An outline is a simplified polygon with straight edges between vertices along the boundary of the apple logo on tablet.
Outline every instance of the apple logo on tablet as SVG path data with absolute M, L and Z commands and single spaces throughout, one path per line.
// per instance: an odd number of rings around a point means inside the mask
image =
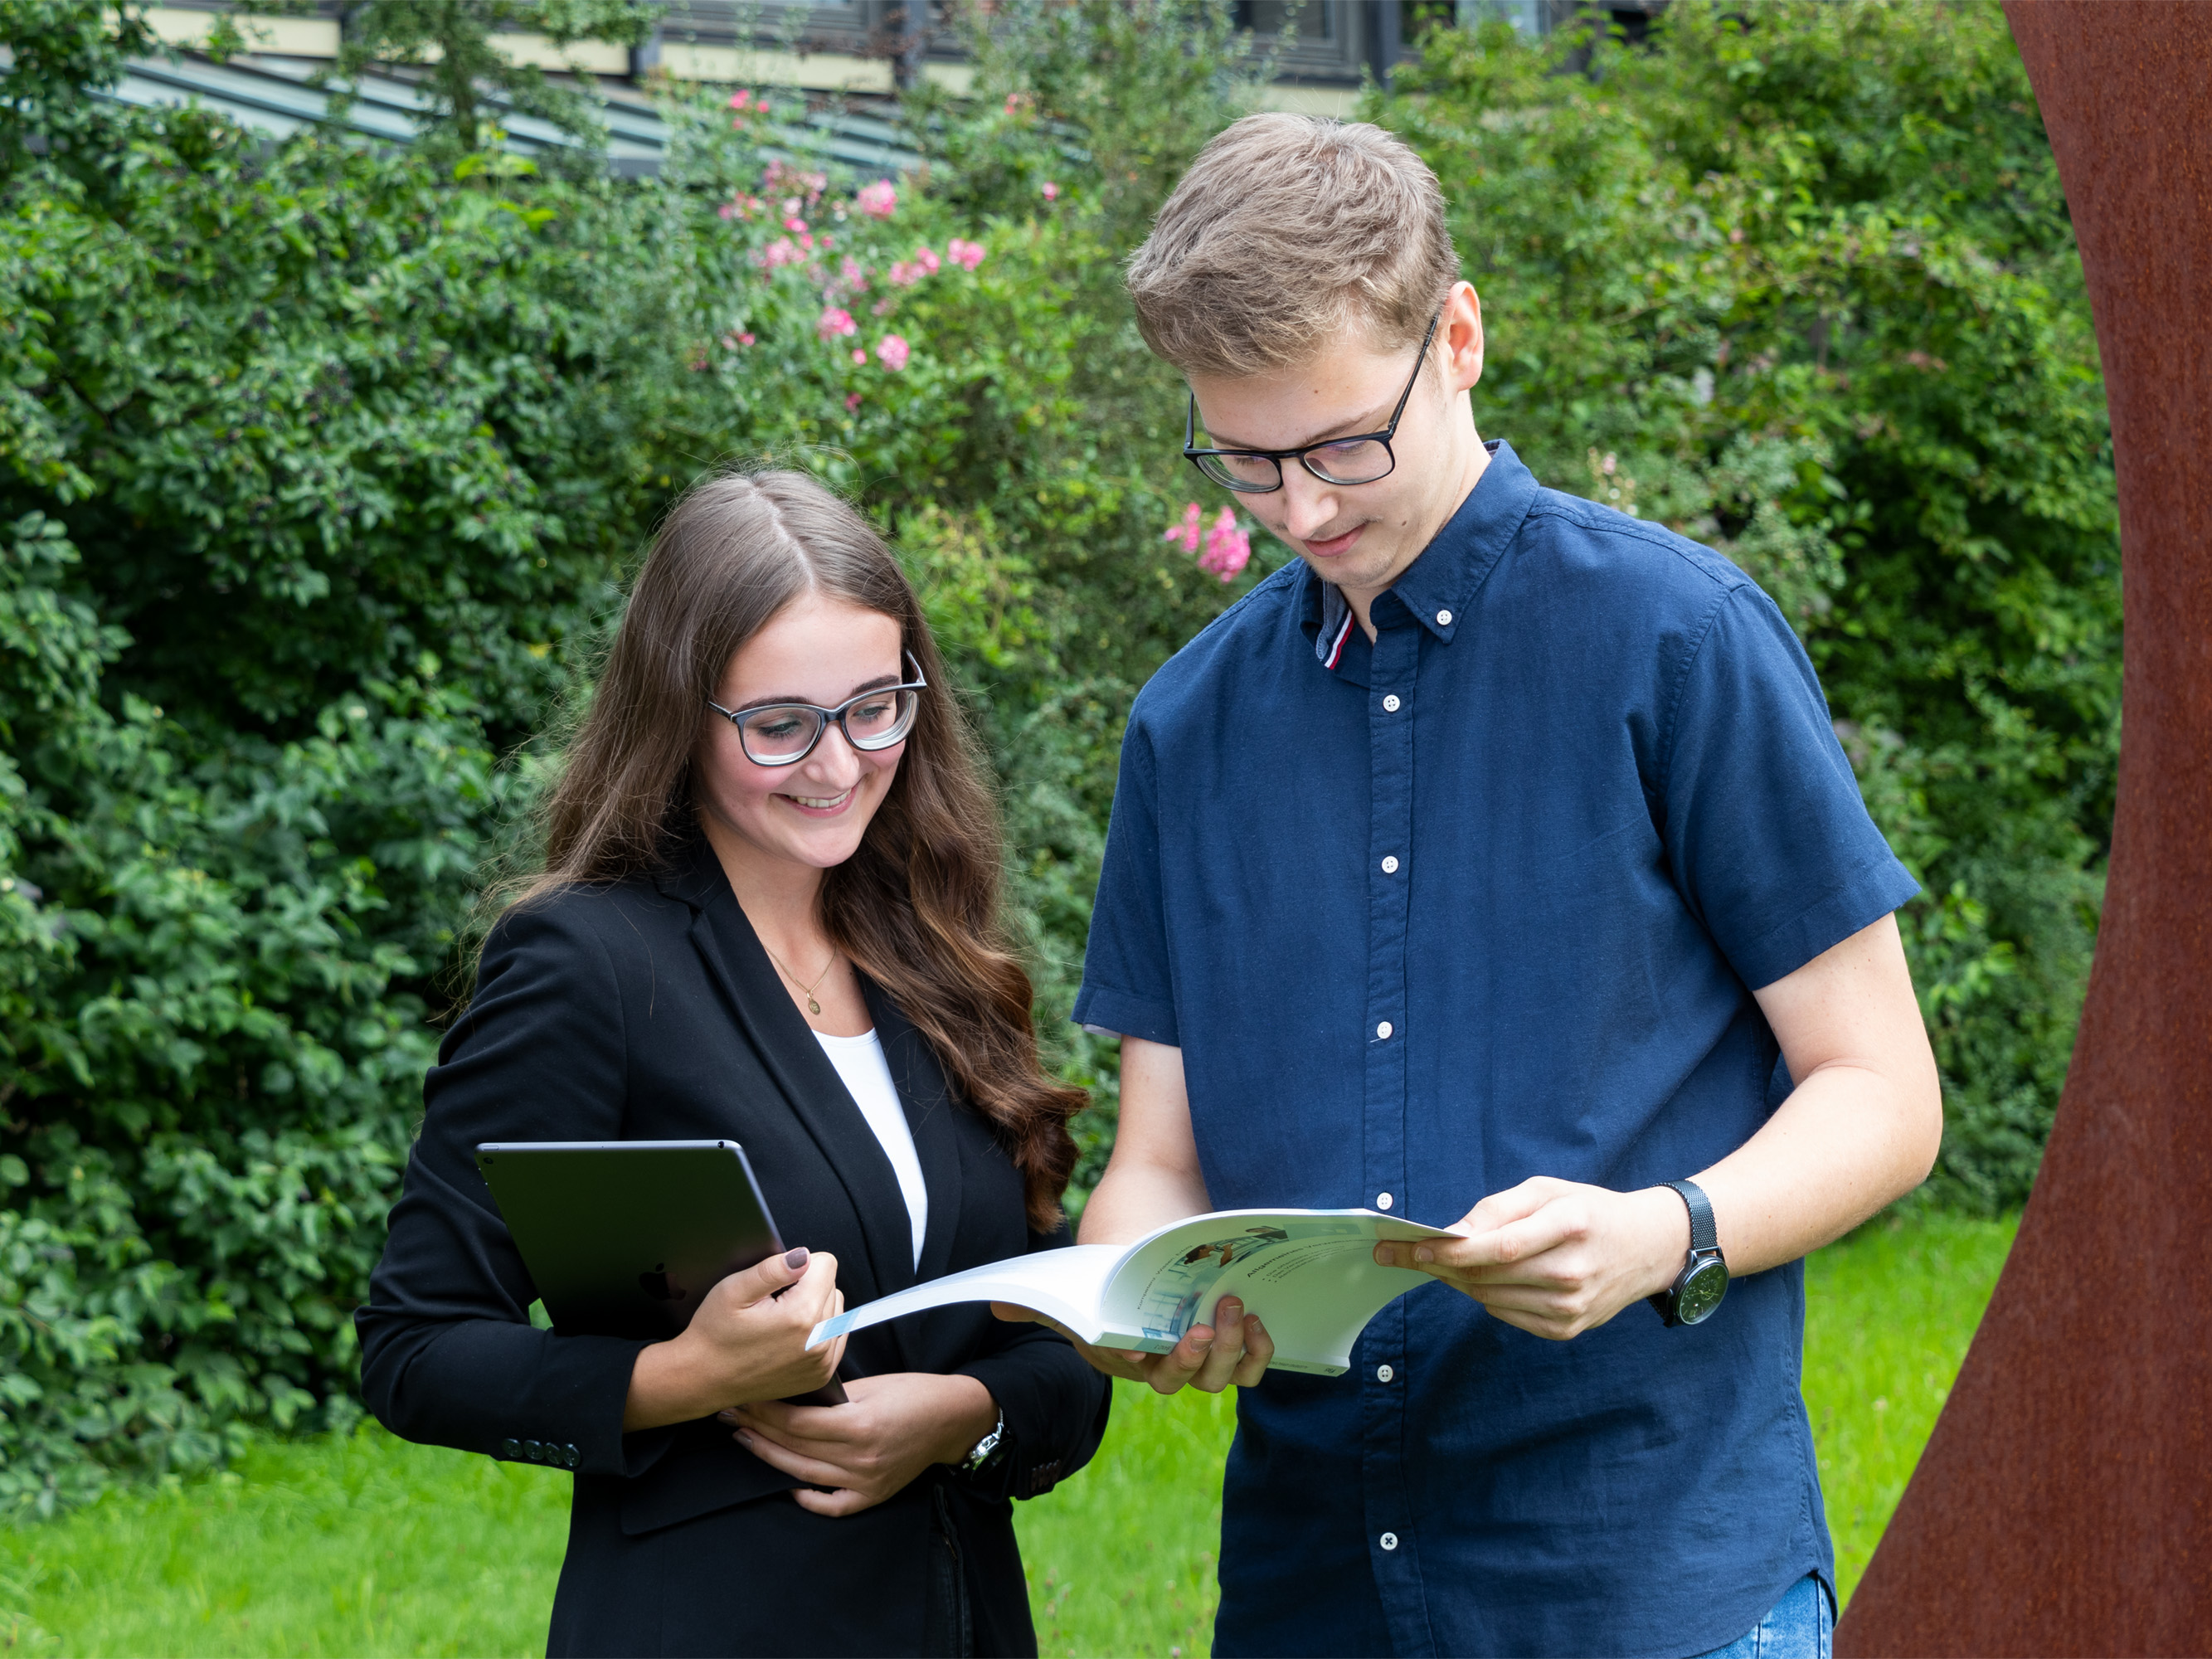
M 638 1274 L 638 1283 L 645 1293 L 653 1300 L 664 1302 L 682 1299 L 684 1293 L 681 1289 L 670 1286 L 664 1263 L 656 1264 L 654 1270 Z

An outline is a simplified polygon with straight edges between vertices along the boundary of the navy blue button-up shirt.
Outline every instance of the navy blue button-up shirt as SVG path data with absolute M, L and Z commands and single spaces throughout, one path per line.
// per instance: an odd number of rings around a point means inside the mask
M 1273 574 L 1160 670 L 1132 710 L 1076 1019 L 1182 1048 L 1201 1170 L 1216 1206 L 1373 1206 L 1443 1225 L 1486 1195 L 1540 1174 L 1628 1190 L 1692 1174 L 1747 1141 L 1790 1087 L 1753 993 L 1898 907 L 1917 890 L 1869 819 L 1808 659 L 1776 606 L 1734 565 L 1662 528 L 1540 487 L 1508 447 L 1497 444 L 1478 488 L 1371 613 L 1379 637 L 1345 625 L 1340 599 L 1301 563 Z M 1243 1393 L 1224 1486 L 1217 1653 L 1698 1654 L 1740 1637 L 1802 1575 L 1832 1572 L 1809 1428 L 1799 1391 L 1803 1274 L 1796 1265 L 1739 1279 L 1710 1322 L 1670 1331 L 1644 1306 L 1564 1344 L 1521 1333 L 1440 1284 L 1401 1297 L 1369 1325 L 1351 1375 L 1331 1380 L 1277 1373 Z

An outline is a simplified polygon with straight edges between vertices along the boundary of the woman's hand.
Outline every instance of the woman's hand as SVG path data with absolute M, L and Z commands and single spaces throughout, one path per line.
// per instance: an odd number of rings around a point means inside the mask
M 765 1462 L 809 1484 L 793 1493 L 800 1506 L 817 1514 L 844 1516 L 869 1508 L 898 1493 L 933 1463 L 958 1463 L 998 1421 L 998 1408 L 984 1384 L 963 1374 L 896 1373 L 848 1381 L 846 1405 L 803 1407 L 768 1400 L 720 1413 L 736 1428 L 736 1438 Z
M 703 1418 L 733 1405 L 806 1393 L 828 1382 L 845 1351 L 842 1338 L 809 1352 L 805 1343 L 815 1325 L 843 1311 L 835 1256 L 800 1247 L 724 1279 L 709 1291 L 683 1334 L 641 1350 L 635 1363 L 624 1413 L 625 1432 Z

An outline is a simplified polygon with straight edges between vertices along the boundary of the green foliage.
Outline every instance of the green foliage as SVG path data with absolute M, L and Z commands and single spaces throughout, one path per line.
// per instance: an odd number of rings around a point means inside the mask
M 554 763 L 545 738 L 585 696 L 629 568 L 672 495 L 719 459 L 766 457 L 819 471 L 894 534 L 1005 784 L 1011 874 L 1052 1063 L 1096 1090 L 1076 1199 L 1103 1164 L 1116 1103 L 1112 1048 L 1066 1026 L 1129 697 L 1163 659 L 1285 553 L 1224 585 L 1161 536 L 1188 499 L 1176 381 L 1142 349 L 1116 275 L 1165 184 L 1250 94 L 1256 66 L 1213 9 L 1138 0 L 1001 7 L 969 102 L 924 102 L 911 131 L 930 166 L 895 189 L 765 145 L 794 112 L 751 90 L 672 105 L 678 143 L 659 181 L 547 178 L 498 153 L 356 151 L 307 137 L 272 148 L 201 112 L 128 111 L 87 95 L 137 46 L 93 0 L 28 0 L 0 11 L 13 61 L 0 118 L 51 142 L 0 151 L 0 1508 L 45 1511 L 94 1492 L 112 1471 L 173 1472 L 223 1460 L 256 1425 L 343 1425 L 354 1413 L 350 1318 L 377 1251 L 471 916 Z M 2118 628 L 2109 459 L 2078 268 L 2026 88 L 1994 9 L 1771 7 L 1751 35 L 1688 4 L 1648 55 L 1600 54 L 1597 81 L 1558 76 L 1506 33 L 1432 41 L 1423 92 L 1377 104 L 1434 159 L 1491 312 L 1494 356 L 1478 408 L 1548 479 L 1680 525 L 1738 558 L 1783 600 L 1820 663 L 1876 815 L 1929 888 L 1905 920 L 1953 1104 L 1946 1189 L 1985 1206 L 2025 1189 L 2071 1038 L 2110 810 Z
M 708 99 L 675 111 L 680 137 L 665 179 L 640 185 L 542 178 L 507 156 L 361 152 L 307 137 L 276 149 L 204 114 L 103 106 L 78 89 L 71 157 L 20 159 L 0 233 L 0 1505 L 46 1511 L 94 1492 L 110 1470 L 167 1471 L 222 1460 L 249 1426 L 348 1419 L 354 1363 L 349 1313 L 363 1294 L 477 893 L 548 767 L 530 744 L 586 687 L 628 566 L 672 494 L 720 456 L 770 456 L 817 469 L 894 531 L 923 582 L 979 722 L 1007 763 L 1017 890 L 1042 969 L 1046 1028 L 1072 1072 L 1100 1068 L 1090 1039 L 1061 1037 L 1129 690 L 1230 595 L 1158 541 L 1170 515 L 1151 432 L 1085 405 L 1086 281 L 1120 252 L 1092 188 L 990 215 L 902 186 L 896 201 L 760 147 L 783 112 Z M 17 60 L 75 63 L 89 0 Z
M 89 126 L 84 94 L 88 90 L 106 88 L 122 79 L 125 58 L 153 50 L 156 42 L 145 21 L 143 9 L 117 0 L 111 27 L 108 6 L 97 0 L 9 0 L 0 10 L 0 43 L 9 60 L 0 67 L 0 179 L 30 160 L 33 137 L 49 153 L 75 161 Z
M 1424 64 L 1373 112 L 1418 146 L 1443 179 L 1463 256 L 1485 301 L 1493 353 L 1476 399 L 1485 432 L 1509 437 L 1542 478 L 1676 527 L 1729 555 L 1774 593 L 1807 641 L 1877 820 L 1927 890 L 1900 918 L 1945 1078 L 1948 1127 L 1937 1183 L 1951 1199 L 1987 1212 L 2024 1200 L 2067 1066 L 2091 947 L 2116 770 L 2119 660 L 2117 525 L 2107 422 L 2081 274 L 2048 145 L 2002 15 L 1994 6 L 1784 0 L 1750 11 L 1681 0 L 1647 52 L 1601 46 L 1589 77 L 1553 72 L 1566 40 L 1532 47 L 1504 27 L 1432 38 Z

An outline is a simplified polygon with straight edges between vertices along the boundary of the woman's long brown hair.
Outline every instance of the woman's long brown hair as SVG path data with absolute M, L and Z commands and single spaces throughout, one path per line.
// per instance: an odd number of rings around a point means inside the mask
M 1086 1103 L 1085 1092 L 1042 1072 L 1031 1016 L 1032 985 L 1007 937 L 1001 914 L 1002 848 L 996 805 L 978 745 L 948 688 L 946 673 L 914 590 L 888 547 L 861 518 L 812 478 L 792 471 L 718 473 L 693 487 L 667 516 L 637 578 L 591 706 L 545 806 L 545 869 L 525 887 L 518 903 L 566 886 L 615 881 L 658 869 L 692 824 L 691 758 L 711 696 L 735 653 L 798 597 L 818 591 L 895 619 L 928 683 L 896 774 L 854 857 L 824 872 L 820 918 L 830 939 L 869 974 L 922 1033 L 966 1100 L 987 1119 L 1024 1177 L 1030 1225 L 1042 1232 L 1055 1227 L 1077 1151 L 1066 1122 Z

